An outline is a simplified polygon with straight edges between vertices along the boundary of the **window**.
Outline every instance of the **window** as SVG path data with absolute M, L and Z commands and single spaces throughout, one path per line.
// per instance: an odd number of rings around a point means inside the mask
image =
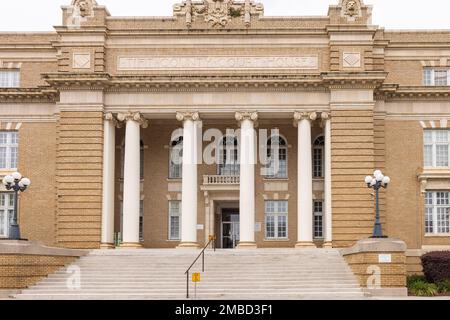
M 323 237 L 323 201 L 321 200 L 316 200 L 318 201 L 314 201 L 314 210 L 313 214 L 314 230 L 314 238 L 318 239 L 322 239 Z
M 18 136 L 17 132 L 9 132 L 3 131 L 5 132 L 0 132 L 0 169 L 17 169 L 18 147 Z
M 449 200 L 450 192 L 444 192 L 438 191 L 436 192 L 427 192 L 425 195 L 425 232 L 428 234 L 446 234 L 450 235 L 450 202 Z
M 11 221 L 12 223 L 14 208 L 14 195 L 11 193 L 0 193 L 0 237 L 8 237 L 9 235 L 9 228 Z
M 236 137 L 231 135 L 227 135 L 222 138 L 221 144 L 219 142 L 218 155 L 218 174 L 222 176 L 236 176 L 240 174 L 239 149 L 238 145 L 238 141 Z
M 268 164 L 266 167 L 266 178 L 287 178 L 287 143 L 285 139 L 279 136 L 274 136 L 269 138 L 267 142 L 267 156 Z
M 5 88 L 11 88 L 20 87 L 20 71 L 18 70 L 10 71 L 12 70 L 0 70 L 0 87 Z
M 181 238 L 181 234 L 180 230 L 181 226 L 181 201 L 169 201 L 169 240 L 180 240 Z
M 170 145 L 169 160 L 169 179 L 178 179 L 182 178 L 182 156 L 183 138 L 184 137 L 180 136 L 179 137 L 173 140 Z
M 446 86 L 450 85 L 450 69 L 442 68 L 425 68 L 423 74 L 423 81 L 425 86 Z
M 325 141 L 323 136 L 318 136 L 315 140 L 313 144 L 313 177 L 316 178 L 323 178 L 324 176 L 324 149 Z
M 450 147 L 449 149 L 450 138 L 449 136 L 450 130 L 424 130 L 424 167 L 449 167 L 449 155 Z
M 288 217 L 288 201 L 265 201 L 265 224 L 266 228 L 265 229 L 266 239 L 287 239 L 288 235 L 287 233 Z

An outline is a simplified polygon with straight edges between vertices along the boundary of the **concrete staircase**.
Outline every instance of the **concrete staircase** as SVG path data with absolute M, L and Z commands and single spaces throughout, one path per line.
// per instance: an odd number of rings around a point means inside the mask
M 197 286 L 197 299 L 363 299 L 364 296 L 354 276 L 337 250 L 333 249 L 268 249 L 246 250 L 218 250 L 214 252 L 208 249 L 205 255 L 205 272 Z M 95 250 L 68 267 L 59 271 L 13 297 L 19 299 L 185 299 L 186 289 L 186 277 L 184 273 L 199 252 L 195 250 L 141 249 L 143 250 Z M 80 270 L 80 288 L 69 289 L 67 285 L 68 279 L 73 279 L 74 273 L 67 274 L 67 269 L 73 271 Z M 201 272 L 201 258 L 192 271 Z M 191 299 L 194 299 L 194 284 L 190 282 Z

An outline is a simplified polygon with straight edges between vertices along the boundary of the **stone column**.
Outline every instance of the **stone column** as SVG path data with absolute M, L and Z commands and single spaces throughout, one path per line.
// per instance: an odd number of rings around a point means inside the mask
M 133 113 L 130 112 L 118 114 L 118 121 L 126 121 L 125 144 L 124 171 L 123 194 L 123 242 L 120 247 L 131 248 L 137 248 L 141 247 L 139 236 L 140 199 L 140 125 L 144 128 L 148 127 L 148 122 L 143 118 L 139 112 Z
M 178 248 L 198 248 L 197 237 L 197 210 L 198 192 L 197 169 L 197 154 L 198 150 L 197 135 L 197 127 L 200 121 L 198 112 L 186 112 L 184 113 L 178 112 L 176 116 L 177 120 L 183 122 L 183 141 L 182 174 L 182 205 L 181 212 L 182 216 L 181 221 L 181 242 Z
M 324 150 L 325 156 L 324 168 L 325 174 L 324 184 L 325 204 L 325 219 L 324 217 L 325 224 L 324 243 L 324 247 L 332 247 L 332 199 L 331 176 L 331 124 L 330 115 L 327 113 L 322 113 L 321 116 L 323 123 L 325 139 L 325 146 Z
M 294 125 L 297 125 L 298 129 L 298 147 L 297 151 L 298 155 L 298 163 L 297 176 L 298 191 L 297 202 L 298 228 L 297 230 L 298 234 L 296 248 L 311 247 L 315 247 L 313 240 L 313 220 L 312 185 L 312 155 L 311 132 L 311 121 L 317 120 L 317 113 L 295 112 L 294 117 Z
M 255 235 L 255 163 L 256 135 L 254 129 L 255 123 L 258 118 L 257 112 L 237 112 L 235 115 L 236 120 L 239 121 L 241 127 L 240 148 L 240 201 L 239 205 L 240 215 L 240 240 L 237 248 L 256 248 Z
M 101 243 L 101 248 L 106 249 L 114 248 L 114 196 L 115 174 L 115 130 L 118 123 L 111 112 L 104 115 L 104 129 L 103 152 L 103 179 L 102 202 L 102 220 Z

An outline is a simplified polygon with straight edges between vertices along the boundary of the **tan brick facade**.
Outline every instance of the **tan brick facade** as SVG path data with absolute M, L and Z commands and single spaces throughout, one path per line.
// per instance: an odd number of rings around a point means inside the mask
M 297 128 L 293 125 L 294 113 L 317 113 L 319 118 L 311 122 L 311 143 L 326 131 L 320 115 L 329 113 L 331 124 L 331 244 L 335 247 L 349 247 L 372 234 L 375 202 L 363 180 L 377 168 L 391 177 L 392 183 L 380 196 L 382 226 L 386 234 L 404 240 L 409 249 L 424 250 L 431 246 L 444 248 L 450 246 L 450 234 L 425 235 L 424 190 L 450 190 L 450 168 L 443 168 L 443 176 L 429 178 L 424 170 L 423 129 L 448 127 L 450 116 L 450 91 L 448 86 L 424 86 L 423 71 L 426 67 L 450 68 L 447 46 L 450 38 L 450 31 L 387 31 L 370 25 L 371 8 L 361 3 L 358 16 L 348 16 L 342 3 L 330 7 L 329 16 L 305 18 L 263 18 L 254 10 L 250 15 L 250 24 L 244 22 L 244 16 L 231 18 L 225 26 L 210 25 L 200 16 L 195 16 L 188 27 L 184 8 L 175 10 L 174 17 L 133 19 L 110 16 L 106 8 L 95 5 L 92 14 L 74 26 L 71 6 L 63 8 L 63 24 L 50 33 L 16 34 L 0 34 L 0 71 L 19 70 L 20 88 L 0 88 L 0 127 L 2 131 L 14 130 L 19 132 L 19 171 L 31 178 L 33 185 L 20 199 L 20 219 L 23 236 L 46 244 L 69 248 L 98 248 L 101 244 L 104 146 L 104 115 L 110 113 L 115 118 L 121 112 L 139 112 L 149 123 L 149 127 L 140 129 L 144 158 L 144 174 L 140 198 L 143 202 L 143 246 L 150 248 L 171 248 L 179 245 L 179 241 L 169 240 L 169 200 L 181 200 L 182 179 L 169 179 L 169 149 L 171 132 L 183 125 L 175 120 L 176 112 L 193 111 L 200 113 L 204 132 L 210 129 L 239 129 L 234 113 L 242 111 L 258 112 L 257 129 L 278 129 L 287 142 L 287 178 L 269 179 L 260 175 L 261 163 L 255 166 L 255 224 L 262 227 L 254 233 L 257 247 L 293 247 L 298 241 L 298 217 L 306 214 L 298 210 L 297 158 L 300 153 Z M 202 179 L 217 174 L 217 164 L 198 165 L 197 190 L 197 243 L 203 246 L 210 233 L 220 234 L 220 206 L 235 206 L 239 201 L 239 186 L 205 186 Z M 115 130 L 114 233 L 121 233 L 121 208 L 124 192 L 122 171 L 125 133 L 124 122 Z M 288 202 L 287 235 L 284 239 L 267 239 L 265 232 L 265 204 L 266 200 L 284 200 Z M 313 178 L 313 200 L 326 200 L 325 177 Z M 410 272 L 417 271 L 417 256 L 406 260 Z M 317 247 L 324 245 L 325 236 L 312 239 Z M 262 67 L 257 65 L 258 59 L 265 59 Z M 12 171 L 0 169 L 2 176 Z

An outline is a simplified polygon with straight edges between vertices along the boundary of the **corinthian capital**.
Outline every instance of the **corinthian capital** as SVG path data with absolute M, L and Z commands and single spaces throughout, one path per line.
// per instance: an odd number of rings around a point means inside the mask
M 235 119 L 240 122 L 246 120 L 250 120 L 254 122 L 256 122 L 258 119 L 258 113 L 256 112 L 236 112 L 235 115 Z
M 147 128 L 148 126 L 148 121 L 139 113 L 141 112 L 129 112 L 125 113 L 120 113 L 117 115 L 117 119 L 120 121 L 125 121 L 123 122 L 130 121 L 135 121 L 139 123 L 143 128 Z
M 188 120 L 195 121 L 199 121 L 200 119 L 199 113 L 197 112 L 177 112 L 176 115 L 176 119 L 181 122 Z
M 303 120 L 313 121 L 317 119 L 318 117 L 317 113 L 315 112 L 294 112 L 294 126 L 298 126 L 298 122 L 302 121 Z
M 104 114 L 104 120 L 107 121 L 111 121 L 115 127 L 119 128 L 121 127 L 121 123 L 116 119 L 117 118 L 113 115 L 114 114 L 109 112 Z
M 313 121 L 317 119 L 317 113 L 315 112 L 295 112 L 294 115 L 294 120 L 299 121 L 304 120 L 308 120 Z

